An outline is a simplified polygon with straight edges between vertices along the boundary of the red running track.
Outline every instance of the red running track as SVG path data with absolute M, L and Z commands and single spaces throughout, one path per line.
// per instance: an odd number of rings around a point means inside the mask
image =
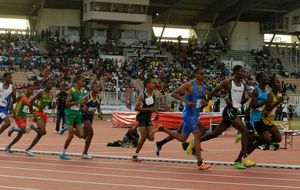
M 87 189 L 92 190 L 107 189 L 111 190 L 128 189 L 163 189 L 168 190 L 195 189 L 204 190 L 211 189 L 230 190 L 234 189 L 245 190 L 257 188 L 261 190 L 278 189 L 300 189 L 300 170 L 275 169 L 259 168 L 250 168 L 246 170 L 237 170 L 229 166 L 213 166 L 210 170 L 204 171 L 197 170 L 195 166 L 191 164 L 149 162 L 135 163 L 124 160 L 112 160 L 104 159 L 82 160 L 77 157 L 72 157 L 72 160 L 66 161 L 59 160 L 57 156 L 37 155 L 30 157 L 20 153 L 15 153 L 11 154 L 0 152 L 0 189 L 18 189 L 22 190 L 37 189 L 51 190 L 56 189 L 72 190 Z M 94 126 L 95 132 L 95 136 L 90 153 L 116 155 L 131 155 L 135 149 L 117 148 L 110 148 L 105 146 L 106 141 L 121 139 L 127 129 L 121 129 L 111 128 L 110 122 L 100 121 L 96 121 Z M 204 151 L 202 156 L 207 160 L 232 161 L 238 153 L 240 145 L 235 145 L 233 136 L 229 136 L 216 139 L 203 144 Z M 260 163 L 277 164 L 288 164 L 299 165 L 300 142 L 300 138 L 295 138 L 295 143 L 293 149 L 275 151 L 257 151 L 251 156 L 254 160 Z M 48 129 L 48 133 L 34 150 L 61 151 L 66 136 L 59 136 L 52 133 L 54 128 L 53 123 L 49 123 Z M 193 159 L 181 151 L 180 143 L 174 141 L 164 147 L 161 157 L 166 158 Z M 150 157 L 156 157 L 153 151 L 154 147 L 154 142 L 146 142 L 145 146 L 140 155 Z M 32 140 L 34 133 L 25 136 L 14 148 L 25 149 Z M 83 147 L 83 141 L 76 138 L 68 151 L 80 153 Z M 0 140 L 1 147 L 4 147 L 11 139 L 2 134 Z M 166 135 L 162 134 L 158 134 L 155 139 L 161 139 Z

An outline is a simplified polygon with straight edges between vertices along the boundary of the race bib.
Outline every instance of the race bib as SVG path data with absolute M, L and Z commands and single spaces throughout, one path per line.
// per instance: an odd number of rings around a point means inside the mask
M 0 99 L 0 106 L 2 107 L 6 107 L 7 105 L 7 101 L 4 99 Z
M 23 112 L 26 113 L 30 113 L 30 111 L 29 106 L 25 105 L 23 109 Z
M 48 106 L 46 106 L 43 111 L 44 112 L 48 114 L 52 113 L 52 109 L 51 111 Z
M 146 106 L 147 104 L 148 106 L 154 104 L 154 100 L 152 96 L 145 99 Z
M 264 111 L 265 106 L 265 105 L 258 108 L 256 108 L 257 110 L 262 112 L 263 111 Z
M 232 106 L 237 109 L 241 109 L 242 106 L 241 103 L 235 102 L 233 101 L 232 103 L 234 104 Z
M 203 103 L 202 99 L 197 99 L 196 106 L 197 109 L 201 108 L 203 104 Z
M 78 111 L 80 110 L 80 106 L 79 105 L 75 105 L 71 107 L 71 110 Z
M 98 108 L 91 107 L 90 106 L 88 110 L 91 111 L 96 111 L 97 109 Z

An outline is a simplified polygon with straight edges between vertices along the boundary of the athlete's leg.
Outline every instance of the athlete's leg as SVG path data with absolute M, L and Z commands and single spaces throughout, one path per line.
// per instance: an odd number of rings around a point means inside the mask
M 137 146 L 135 153 L 138 154 L 143 146 L 147 138 L 147 130 L 146 126 L 139 126 L 140 138 L 140 139 Z
M 10 120 L 8 116 L 7 116 L 3 119 L 3 123 L 1 127 L 0 128 L 0 134 L 2 134 L 11 124 Z
M 214 138 L 218 137 L 220 135 L 229 128 L 230 125 L 228 125 L 223 122 L 221 122 L 213 131 L 205 134 L 206 135 L 201 136 L 200 141 L 202 142 L 207 141 Z
M 84 149 L 83 154 L 87 154 L 94 134 L 91 122 L 89 120 L 85 120 L 84 123 L 84 131 L 85 141 L 85 145 Z
M 153 141 L 154 139 L 153 126 L 152 125 L 148 125 L 150 126 L 146 127 L 147 133 L 147 138 L 149 141 Z
M 246 158 L 248 155 L 247 151 L 248 149 L 249 133 L 247 128 L 243 123 L 240 118 L 236 118 L 232 123 L 232 126 L 242 134 L 242 139 L 241 141 L 243 157 Z
M 46 125 L 45 122 L 41 119 L 40 118 L 37 122 L 37 134 L 36 136 L 29 147 L 26 150 L 26 151 L 30 150 L 38 143 L 42 136 L 46 135 L 46 127 L 45 129 Z
M 19 131 L 16 137 L 12 140 L 13 141 L 6 146 L 8 147 L 6 148 L 11 149 L 12 146 L 20 140 L 25 132 L 24 128 L 23 130 L 22 128 L 20 132 Z

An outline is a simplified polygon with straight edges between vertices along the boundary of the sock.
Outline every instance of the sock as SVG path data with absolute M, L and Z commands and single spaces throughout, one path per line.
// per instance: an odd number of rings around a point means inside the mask
M 138 153 L 134 153 L 133 156 L 134 157 L 138 157 Z
M 164 139 L 163 140 L 158 142 L 159 145 L 162 146 L 168 142 L 168 140 L 166 138 Z
M 66 152 L 66 149 L 64 147 L 62 153 L 63 154 L 67 153 Z
M 199 166 L 204 162 L 201 160 L 199 161 L 197 161 L 197 165 Z

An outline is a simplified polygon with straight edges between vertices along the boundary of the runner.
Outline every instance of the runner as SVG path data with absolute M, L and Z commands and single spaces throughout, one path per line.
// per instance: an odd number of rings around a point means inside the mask
M 193 92 L 191 93 L 200 94 L 198 95 L 203 94 L 203 92 L 198 89 L 196 84 L 202 84 L 204 92 L 205 93 L 208 92 L 206 85 L 203 83 L 202 83 L 203 77 L 202 75 L 204 74 L 202 70 L 200 69 L 196 70 L 195 69 L 194 73 L 200 72 L 200 76 L 196 74 L 193 83 L 192 81 L 193 87 Z M 204 105 L 197 107 L 197 100 L 194 100 L 195 102 L 193 110 L 194 118 L 201 133 L 203 135 L 206 129 L 205 126 L 201 123 L 199 119 L 200 115 L 201 108 L 204 106 L 205 102 L 203 100 L 202 104 Z M 176 138 L 169 136 L 164 139 L 160 141 L 156 142 L 156 153 L 158 157 L 159 155 L 163 145 L 171 141 Z M 193 149 L 193 146 L 189 146 L 189 143 L 183 141 L 182 146 L 184 150 L 188 150 L 187 152 L 188 154 L 193 153 L 195 154 L 195 151 L 191 150 Z M 181 123 L 177 131 L 180 135 L 182 133 L 182 129 L 184 122 L 181 122 Z M 201 99 L 204 97 L 200 96 L 196 96 L 197 99 Z M 193 143 L 193 141 L 190 142 Z
M 198 163 L 198 169 L 203 170 L 207 169 L 211 167 L 210 165 L 204 163 L 201 154 L 201 150 L 199 136 L 200 138 L 201 133 L 198 127 L 197 123 L 199 111 L 198 111 L 202 106 L 204 99 L 206 85 L 203 82 L 204 73 L 202 69 L 195 69 L 194 72 L 195 77 L 195 81 L 188 82 L 184 84 L 178 88 L 172 93 L 172 97 L 173 97 L 185 103 L 183 113 L 182 112 L 183 119 L 183 123 L 182 132 L 180 133 L 172 131 L 163 127 L 155 128 L 154 132 L 160 131 L 164 132 L 168 134 L 172 137 L 177 139 L 179 141 L 184 142 L 189 136 L 191 132 L 194 137 L 194 146 L 197 157 Z M 182 94 L 186 94 L 183 97 Z
M 8 112 L 11 107 L 11 106 L 16 100 L 16 92 L 15 88 L 12 84 L 12 77 L 11 73 L 4 73 L 3 76 L 3 83 L 0 83 L 0 124 L 2 124 L 2 126 L 0 128 L 0 134 L 1 134 L 9 127 L 11 123 L 9 118 L 8 116 Z
M 223 119 L 219 126 L 214 129 L 211 133 L 207 133 L 201 137 L 201 142 L 209 140 L 217 137 L 225 131 L 231 126 L 238 130 L 243 136 L 242 141 L 242 155 L 245 163 L 253 162 L 247 158 L 248 140 L 248 130 L 244 125 L 241 119 L 237 116 L 240 112 L 243 104 L 248 101 L 248 97 L 245 96 L 245 86 L 242 82 L 244 78 L 244 70 L 242 66 L 236 65 L 233 69 L 233 73 L 234 77 L 230 80 L 225 80 L 210 93 L 209 98 L 210 100 L 212 96 L 216 96 L 221 90 L 225 90 L 228 95 L 225 99 L 227 105 L 224 109 L 222 115 L 223 115 Z M 233 167 L 240 169 L 246 169 L 242 162 L 234 162 Z
M 99 92 L 101 91 L 101 87 L 97 82 L 93 82 L 91 85 L 91 92 L 87 95 L 84 98 L 84 102 L 85 100 L 86 104 L 85 108 L 82 113 L 82 117 L 84 125 L 84 139 L 86 140 L 85 145 L 85 147 L 82 155 L 82 159 L 92 159 L 92 156 L 88 155 L 88 150 L 90 146 L 94 133 L 92 125 L 94 119 L 94 115 L 97 110 L 98 113 L 100 117 L 101 113 L 101 108 L 100 110 L 101 103 L 101 99 L 99 96 Z
M 138 158 L 138 154 L 142 148 L 146 140 L 153 141 L 154 139 L 153 129 L 153 125 L 151 121 L 151 116 L 154 111 L 156 115 L 155 118 L 156 121 L 159 118 L 157 110 L 155 106 L 155 102 L 156 102 L 155 96 L 153 92 L 156 86 L 156 84 L 154 80 L 150 78 L 146 78 L 144 82 L 145 91 L 141 94 L 138 97 L 136 105 L 135 110 L 139 112 L 136 117 L 137 122 L 138 120 L 138 124 L 139 130 L 141 135 L 139 136 L 141 137 L 135 152 L 132 157 L 132 161 L 136 162 L 140 162 L 142 161 Z
M 33 115 L 34 115 L 34 122 L 36 122 L 37 126 L 38 127 L 34 127 L 33 125 L 30 126 L 32 130 L 34 130 L 37 134 L 36 136 L 29 147 L 25 150 L 25 153 L 30 156 L 33 156 L 33 154 L 30 150 L 38 143 L 42 136 L 46 135 L 46 126 L 48 118 L 47 115 L 48 114 L 52 112 L 50 110 L 54 108 L 55 106 L 52 101 L 53 100 L 53 96 L 51 92 L 53 84 L 52 80 L 47 78 L 44 82 L 45 89 L 40 91 L 31 99 L 30 104 L 36 108 Z
M 85 103 L 83 98 L 84 96 L 84 78 L 80 75 L 75 78 L 75 80 L 76 86 L 71 88 L 68 93 L 66 104 L 65 114 L 66 120 L 66 124 L 68 132 L 68 138 L 66 139 L 64 147 L 62 153 L 59 155 L 60 159 L 65 160 L 70 160 L 69 156 L 66 155 L 66 151 L 70 144 L 74 136 L 74 133 L 77 137 L 82 138 L 84 138 L 84 132 L 82 124 L 82 119 L 81 110 Z
M 11 148 L 11 147 L 21 139 L 24 133 L 26 133 L 26 126 L 27 114 L 31 113 L 32 112 L 32 108 L 30 103 L 30 99 L 33 92 L 33 86 L 29 84 L 27 87 L 26 91 L 25 93 L 18 96 L 16 100 L 17 101 L 15 110 L 13 109 L 12 108 L 13 117 L 18 127 L 18 128 L 13 127 L 9 130 L 8 135 L 9 137 L 14 131 L 18 132 L 18 135 L 13 139 L 11 143 L 10 143 L 5 147 L 5 151 L 11 153 L 12 153 Z

